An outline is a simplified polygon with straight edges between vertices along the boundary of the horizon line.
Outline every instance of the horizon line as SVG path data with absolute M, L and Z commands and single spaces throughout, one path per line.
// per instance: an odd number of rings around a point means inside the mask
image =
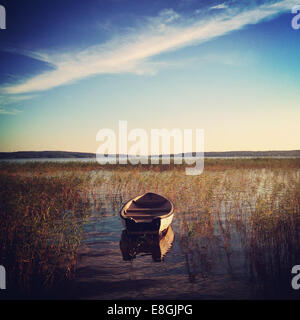
M 97 155 L 97 153 L 95 152 L 81 151 L 76 151 L 56 150 L 21 150 L 17 151 L 0 151 L 0 154 L 17 153 L 46 153 L 44 152 L 51 153 L 49 152 L 56 153 L 54 152 L 61 153 L 71 153 L 86 154 L 90 154 Z M 239 150 L 213 151 L 205 151 L 202 153 L 220 153 L 247 152 L 255 152 L 259 153 L 264 152 L 300 152 L 300 149 L 291 149 L 285 150 L 273 149 L 265 150 Z M 189 152 L 176 153 L 172 153 L 160 154 L 158 155 L 171 155 L 188 154 L 193 153 L 191 154 L 200 153 L 202 152 L 191 151 L 187 151 Z M 117 155 L 132 156 L 132 154 L 118 153 L 113 154 L 115 153 L 108 154 L 108 153 L 104 155 Z M 138 156 L 157 156 L 157 153 L 156 155 L 150 154 L 146 154 L 144 155 L 135 155 Z

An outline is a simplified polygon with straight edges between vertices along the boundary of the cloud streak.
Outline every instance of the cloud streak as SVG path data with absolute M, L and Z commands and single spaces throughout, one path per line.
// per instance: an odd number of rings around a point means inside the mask
M 211 10 L 214 9 L 225 9 L 229 7 L 224 3 L 221 4 L 213 6 L 210 8 Z
M 19 107 L 22 103 L 22 102 L 33 99 L 36 95 L 0 95 L 0 115 L 16 115 L 22 112 L 22 111 L 14 107 Z
M 268 2 L 255 7 L 242 8 L 238 7 L 224 8 L 221 13 L 212 17 L 208 16 L 205 18 L 183 17 L 171 9 L 165 9 L 156 17 L 148 18 L 145 26 L 133 33 L 124 35 L 102 44 L 90 47 L 78 53 L 66 53 L 60 54 L 46 53 L 33 53 L 33 55 L 53 66 L 54 70 L 48 71 L 28 79 L 24 82 L 10 85 L 2 88 L 2 92 L 6 94 L 20 94 L 47 90 L 59 86 L 74 82 L 84 78 L 100 74 L 129 73 L 142 74 L 155 71 L 155 65 L 151 66 L 150 58 L 165 52 L 204 42 L 240 29 L 250 24 L 255 24 L 289 10 L 296 4 L 296 0 L 282 0 L 274 3 Z
M 21 111 L 17 109 L 8 109 L 10 110 L 0 107 L 0 114 L 3 115 L 16 115 L 20 113 Z

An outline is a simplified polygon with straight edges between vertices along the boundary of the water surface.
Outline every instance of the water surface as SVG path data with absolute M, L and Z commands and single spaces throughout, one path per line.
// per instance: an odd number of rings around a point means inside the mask
M 99 211 L 95 211 L 84 229 L 84 238 L 78 256 L 78 263 L 75 278 L 71 280 L 61 293 L 65 297 L 80 299 L 300 299 L 300 293 L 291 288 L 291 269 L 294 264 L 300 264 L 299 250 L 290 241 L 288 234 L 282 236 L 282 240 L 277 243 L 264 238 L 267 234 L 258 234 L 258 241 L 250 240 L 248 219 L 229 219 L 227 214 L 228 208 L 232 201 L 222 202 L 222 207 L 206 218 L 207 213 L 203 212 L 196 215 L 188 212 L 176 212 L 171 228 L 172 235 L 168 248 L 160 260 L 157 251 L 159 240 L 152 242 L 153 250 L 145 242 L 145 238 L 125 240 L 125 247 L 129 248 L 129 255 L 124 255 L 124 231 L 119 214 L 119 207 L 113 208 L 106 206 Z M 267 185 L 262 182 L 259 193 L 264 193 L 268 191 Z M 109 203 L 115 202 L 115 196 Z M 259 171 L 258 176 L 264 171 Z

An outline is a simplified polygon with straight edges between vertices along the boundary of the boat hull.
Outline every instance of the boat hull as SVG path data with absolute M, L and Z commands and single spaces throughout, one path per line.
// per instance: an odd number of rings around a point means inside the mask
M 120 212 L 120 216 L 122 220 L 124 226 L 128 233 L 133 234 L 160 234 L 166 230 L 172 222 L 174 213 L 174 207 L 172 202 L 166 198 L 160 195 L 149 192 L 142 195 L 136 197 L 130 200 L 124 204 Z
M 150 222 L 137 222 L 132 219 L 124 219 L 123 217 L 122 221 L 124 228 L 129 232 L 127 233 L 136 234 L 146 234 L 144 233 L 150 234 L 161 233 L 165 231 L 169 226 L 171 223 L 173 219 L 173 214 L 165 218 L 158 218 L 154 219 Z

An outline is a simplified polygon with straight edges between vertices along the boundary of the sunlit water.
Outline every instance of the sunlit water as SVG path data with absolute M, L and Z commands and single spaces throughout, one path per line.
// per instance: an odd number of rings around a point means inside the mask
M 0 159 L 0 164 L 1 162 L 18 163 L 39 162 L 94 162 L 97 160 L 94 158 L 27 158 L 25 159 Z M 274 157 L 268 156 L 245 156 L 241 157 L 237 156 L 210 156 L 205 158 L 210 159 L 249 159 L 262 158 L 260 159 L 267 158 L 285 159 L 292 158 L 300 158 L 296 156 L 272 156 Z M 193 160 L 196 158 L 194 157 L 187 157 L 184 159 L 189 160 Z M 155 156 L 151 158 L 156 160 L 161 158 Z M 150 164 L 150 156 L 148 159 Z M 129 159 L 128 162 L 130 162 Z

